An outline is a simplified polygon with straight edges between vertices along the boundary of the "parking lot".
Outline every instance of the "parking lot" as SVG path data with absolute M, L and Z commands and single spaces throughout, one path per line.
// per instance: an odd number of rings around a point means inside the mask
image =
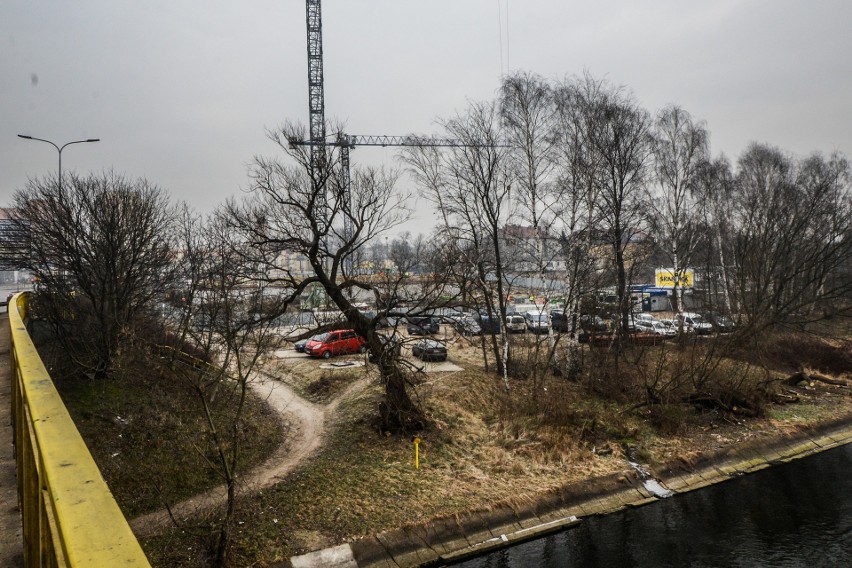
M 424 336 L 416 335 L 410 336 L 403 330 L 397 330 L 396 335 L 402 339 L 401 350 L 401 357 L 421 371 L 428 373 L 455 372 L 464 369 L 453 362 L 453 344 L 456 339 L 456 334 L 448 326 L 442 325 L 438 333 Z M 347 362 L 356 363 L 360 366 L 365 364 L 369 366 L 366 354 L 356 354 L 339 356 L 328 359 L 313 358 L 309 354 L 297 352 L 291 342 L 287 347 L 275 351 L 274 355 L 278 360 L 293 362 L 297 361 L 307 363 L 311 361 L 319 368 L 335 370 L 335 368 L 350 369 L 355 365 L 340 365 Z M 422 339 L 434 339 L 447 345 L 448 357 L 447 361 L 424 361 L 412 356 L 412 346 Z M 391 335 L 386 331 L 384 335 Z

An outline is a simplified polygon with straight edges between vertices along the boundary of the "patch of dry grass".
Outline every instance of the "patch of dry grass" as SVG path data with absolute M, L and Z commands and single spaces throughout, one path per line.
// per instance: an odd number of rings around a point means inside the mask
M 382 391 L 376 379 L 367 389 L 355 392 L 339 406 L 324 446 L 314 457 L 278 485 L 240 500 L 234 556 L 236 565 L 268 566 L 292 555 L 465 510 L 486 509 L 506 499 L 522 501 L 566 484 L 627 469 L 624 452 L 628 445 L 635 456 L 653 466 L 676 460 L 696 461 L 702 454 L 755 438 L 776 436 L 817 422 L 852 415 L 852 399 L 845 388 L 819 384 L 800 388 L 803 403 L 770 407 L 766 418 L 747 418 L 715 409 L 679 404 L 637 406 L 597 396 L 585 381 L 572 382 L 540 372 L 535 380 L 513 380 L 508 395 L 501 378 L 483 371 L 481 348 L 477 338 L 452 341 L 449 360 L 466 368 L 460 372 L 425 375 L 417 390 L 432 427 L 420 433 L 421 469 L 414 469 L 414 449 L 409 437 L 383 435 L 373 426 Z M 189 535 L 170 535 L 144 544 L 158 566 L 196 566 L 202 546 Z M 350 379 L 325 379 L 313 361 L 290 360 L 291 380 L 317 392 L 341 392 Z M 767 373 L 752 366 L 746 373 L 739 362 L 726 362 L 713 371 L 724 377 L 742 377 L 765 382 Z M 375 379 L 375 368 L 369 365 L 362 372 Z
M 221 475 L 209 464 L 217 463 L 208 428 L 196 394 L 179 374 L 174 374 L 154 356 L 123 365 L 110 379 L 96 380 L 78 376 L 70 376 L 57 383 L 60 394 L 118 503 L 128 518 L 177 502 L 222 482 Z M 239 425 L 241 470 L 245 471 L 265 460 L 286 436 L 286 427 L 263 401 L 249 393 L 244 413 Z M 225 432 L 236 394 L 225 386 L 211 404 L 219 429 Z
M 315 403 L 322 404 L 327 404 L 354 382 L 366 376 L 369 370 L 365 365 L 351 367 L 329 368 L 324 369 L 320 366 L 335 363 L 355 362 L 360 363 L 365 360 L 365 355 L 350 355 L 327 360 L 308 357 L 281 359 L 265 366 L 265 374 L 287 383 L 302 397 Z

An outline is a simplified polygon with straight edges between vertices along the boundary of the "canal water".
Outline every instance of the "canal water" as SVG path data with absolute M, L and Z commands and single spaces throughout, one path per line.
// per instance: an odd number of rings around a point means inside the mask
M 817 568 L 852 567 L 852 444 L 803 459 L 738 478 L 711 487 L 662 500 L 646 506 L 603 517 L 587 519 L 572 529 L 458 564 L 456 568 L 649 567 L 728 567 Z

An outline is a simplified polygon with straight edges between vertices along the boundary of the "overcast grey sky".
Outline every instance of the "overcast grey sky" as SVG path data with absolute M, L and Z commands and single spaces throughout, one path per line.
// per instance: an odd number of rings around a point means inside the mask
M 651 113 L 673 101 L 708 123 L 713 150 L 734 160 L 750 141 L 768 142 L 796 154 L 852 150 L 852 2 L 845 0 L 617 0 L 590 2 L 568 0 L 323 0 L 326 117 L 344 120 L 352 134 L 434 133 L 436 117 L 448 117 L 465 108 L 467 101 L 493 98 L 503 70 L 528 69 L 552 79 L 589 72 L 629 88 Z M 100 143 L 74 145 L 63 151 L 63 170 L 83 172 L 113 169 L 133 177 L 143 176 L 204 212 L 247 186 L 246 170 L 254 155 L 276 153 L 264 131 L 289 119 L 307 123 L 305 2 L 298 0 L 147 0 L 143 2 L 122 0 L 0 0 L 0 205 L 30 177 L 56 171 L 57 151 L 45 144 L 16 138 L 19 132 L 61 143 L 96 136 Z M 395 165 L 393 149 L 358 148 L 352 160 Z

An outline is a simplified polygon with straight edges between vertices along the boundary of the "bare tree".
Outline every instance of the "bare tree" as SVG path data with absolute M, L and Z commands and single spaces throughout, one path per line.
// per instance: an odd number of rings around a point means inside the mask
M 599 284 L 595 278 L 598 271 L 595 249 L 598 238 L 598 193 L 600 189 L 597 179 L 600 158 L 591 141 L 592 110 L 607 86 L 587 73 L 580 77 L 565 80 L 556 87 L 554 94 L 556 125 L 554 132 L 554 145 L 557 152 L 556 186 L 557 202 L 556 214 L 559 220 L 561 256 L 566 266 L 566 304 L 562 316 L 568 329 L 566 373 L 572 375 L 579 348 L 577 329 L 580 322 L 581 302 Z
M 180 316 L 167 331 L 166 343 L 173 342 L 176 331 L 178 339 L 174 349 L 160 347 L 176 375 L 192 390 L 199 405 L 203 427 L 195 443 L 198 452 L 226 486 L 225 508 L 217 518 L 211 549 L 214 566 L 227 566 L 232 532 L 238 484 L 241 477 L 246 405 L 251 386 L 266 355 L 282 343 L 274 319 L 262 316 L 269 311 L 279 311 L 287 306 L 268 304 L 279 301 L 277 297 L 268 297 L 263 286 L 257 283 L 254 266 L 245 261 L 252 257 L 244 252 L 248 245 L 220 211 L 204 223 L 185 210 L 181 235 L 182 264 L 187 267 L 182 279 L 184 300 Z
M 408 147 L 404 156 L 421 186 L 424 194 L 438 207 L 449 242 L 455 243 L 454 252 L 469 266 L 473 267 L 480 298 L 491 321 L 500 321 L 499 344 L 497 334 L 491 334 L 491 343 L 497 366 L 497 372 L 502 375 L 508 390 L 507 363 L 509 352 L 505 321 L 506 301 L 505 276 L 501 230 L 507 215 L 510 188 L 504 161 L 506 151 L 499 140 L 497 106 L 493 103 L 475 103 L 470 105 L 466 113 L 441 122 L 447 136 L 464 142 L 469 145 L 442 150 L 432 147 Z
M 702 232 L 706 239 L 704 244 L 705 258 L 705 277 L 710 279 L 710 292 L 716 294 L 721 287 L 725 312 L 732 315 L 738 312 L 732 298 L 731 283 L 727 261 L 730 257 L 730 233 L 731 209 L 733 202 L 733 173 L 729 161 L 723 156 L 711 161 L 709 159 L 699 166 L 693 187 L 700 205 L 701 214 L 705 228 Z M 707 302 L 711 305 L 717 305 L 712 299 Z
M 29 246 L 29 225 L 24 221 L 15 221 L 19 215 L 13 210 L 0 208 L 0 271 L 11 270 L 18 270 L 24 268 L 27 263 Z
M 165 193 L 144 179 L 130 180 L 112 172 L 83 176 L 66 174 L 61 185 L 56 178 L 33 179 L 13 196 L 18 222 L 29 231 L 29 255 L 26 260 L 27 267 L 38 281 L 39 302 L 53 322 L 67 350 L 77 365 L 99 377 L 107 376 L 121 335 L 162 291 L 169 279 L 174 260 L 170 244 L 173 210 Z
M 598 219 L 611 252 L 620 322 L 619 331 L 627 332 L 630 301 L 628 290 L 629 276 L 633 263 L 626 253 L 644 222 L 644 193 L 650 154 L 648 139 L 650 124 L 648 113 L 640 107 L 631 94 L 622 89 L 603 85 L 592 93 L 595 98 L 584 105 L 584 129 L 591 155 L 587 163 L 593 167 L 593 183 L 597 186 L 595 191 Z
M 352 176 L 350 196 L 345 191 L 342 182 L 338 150 L 331 146 L 325 147 L 326 159 L 314 165 L 306 146 L 290 146 L 289 139 L 305 139 L 303 129 L 292 125 L 286 125 L 268 135 L 296 165 L 288 165 L 276 159 L 256 158 L 252 171 L 252 194 L 242 203 L 231 202 L 227 207 L 228 219 L 249 245 L 244 252 L 247 262 L 257 267 L 256 279 L 279 289 L 289 304 L 312 286 L 320 285 L 330 302 L 340 310 L 348 324 L 365 338 L 370 349 L 377 354 L 385 353 L 385 345 L 375 330 L 382 313 L 369 318 L 357 309 L 354 293 L 360 290 L 372 295 L 379 303 L 381 292 L 374 282 L 357 274 L 355 262 L 368 245 L 409 218 L 408 196 L 395 189 L 396 173 L 376 169 L 357 169 Z M 385 390 L 381 411 L 384 427 L 391 429 L 418 429 L 423 423 L 422 413 L 408 393 L 409 378 L 397 358 L 380 356 L 380 371 Z M 310 274 L 305 274 L 279 262 L 281 254 L 295 255 L 306 260 L 310 267 Z
M 554 143 L 555 111 L 552 88 L 543 78 L 528 72 L 517 72 L 503 79 L 501 90 L 500 111 L 506 143 L 511 146 L 506 159 L 514 176 L 515 188 L 513 201 L 522 212 L 520 216 L 525 223 L 537 230 L 547 228 L 553 217 L 552 211 L 555 205 L 551 175 L 554 169 L 556 154 Z
M 776 148 L 754 143 L 740 157 L 735 187 L 733 250 L 737 302 L 749 330 L 757 332 L 777 324 L 800 325 L 825 316 L 824 312 L 813 310 L 816 306 L 831 309 L 832 304 L 843 303 L 847 308 L 852 285 L 849 276 L 841 273 L 852 257 L 852 242 L 848 239 L 852 228 L 852 209 L 850 205 L 850 165 L 845 158 L 836 154 L 827 159 L 817 154 L 798 162 Z
M 515 210 L 520 212 L 521 227 L 505 225 L 503 231 L 509 250 L 516 257 L 512 271 L 520 283 L 527 274 L 526 287 L 536 289 L 538 294 L 546 295 L 558 285 L 553 277 L 554 270 L 561 264 L 561 250 L 555 237 L 557 217 L 555 212 L 559 205 L 554 178 L 557 155 L 555 129 L 557 125 L 553 87 L 541 77 L 528 71 L 518 71 L 504 78 L 499 96 L 504 136 L 509 144 L 508 163 L 513 178 Z M 554 355 L 557 339 L 551 330 L 547 336 L 550 346 L 548 359 Z M 543 341 L 537 341 L 534 355 L 537 360 Z
M 695 123 L 689 113 L 677 106 L 671 104 L 658 113 L 651 134 L 651 147 L 653 158 L 654 185 L 650 186 L 648 203 L 651 213 L 651 225 L 657 240 L 673 269 L 674 282 L 673 293 L 676 311 L 683 312 L 683 287 L 680 274 L 691 264 L 698 239 L 696 222 L 697 218 L 697 203 L 693 191 L 699 166 L 707 160 L 708 150 L 708 133 L 703 123 Z
M 406 230 L 391 241 L 384 273 L 374 280 L 376 286 L 374 292 L 377 296 L 379 309 L 376 315 L 380 318 L 389 318 L 398 323 L 404 319 L 432 316 L 435 309 L 457 305 L 455 283 L 450 281 L 447 271 L 448 265 L 440 260 L 446 253 L 437 241 L 428 241 L 421 235 L 414 237 Z M 401 337 L 396 337 L 395 341 L 401 341 Z
M 174 244 L 179 261 L 175 263 L 175 269 L 163 299 L 161 316 L 169 336 L 165 342 L 179 350 L 189 346 L 189 340 L 199 341 L 198 337 L 190 338 L 192 327 L 192 320 L 195 315 L 193 308 L 196 304 L 210 258 L 206 246 L 206 228 L 201 217 L 185 204 L 180 207 L 175 221 Z M 201 342 L 200 347 L 203 351 L 207 347 Z

